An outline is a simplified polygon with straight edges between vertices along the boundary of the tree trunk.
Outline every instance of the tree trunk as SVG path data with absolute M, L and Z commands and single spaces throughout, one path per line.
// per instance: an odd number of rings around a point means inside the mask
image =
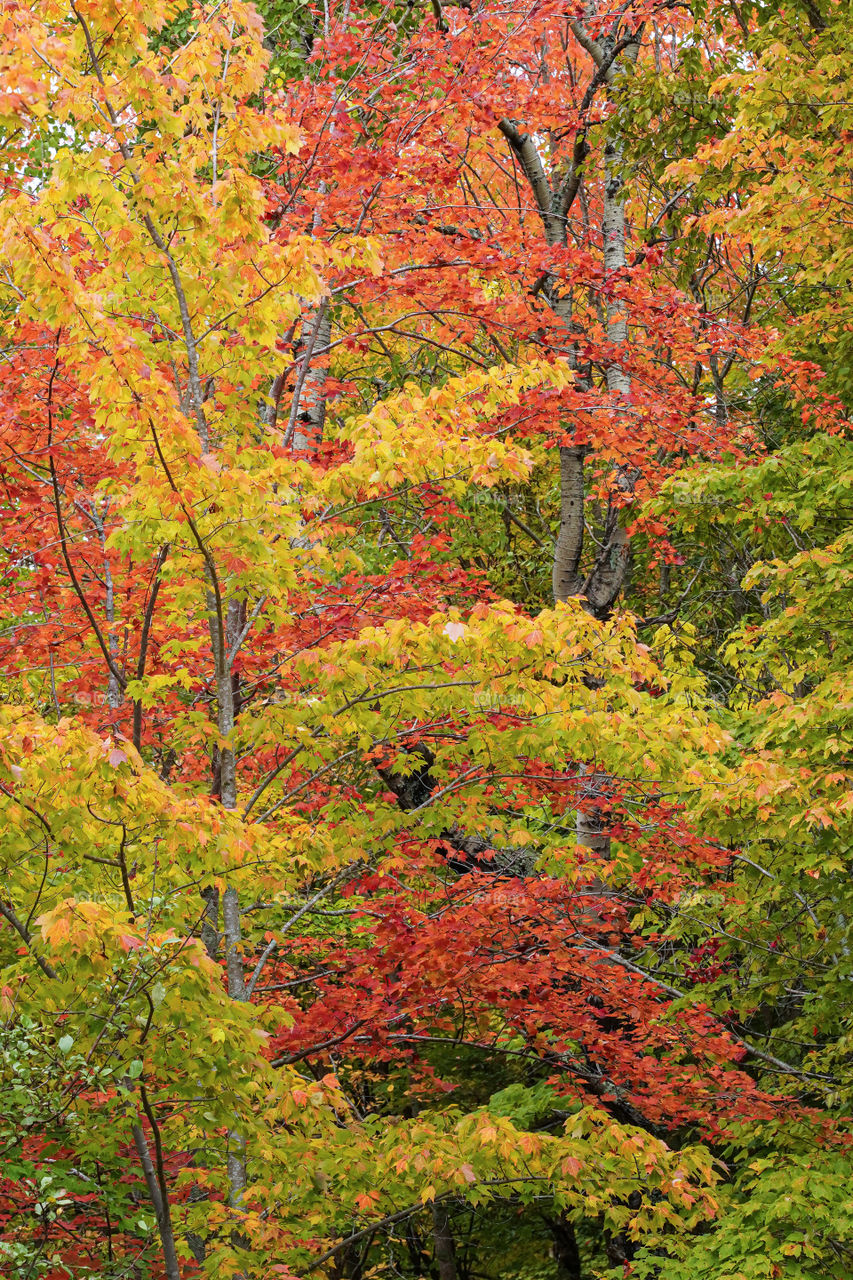
M 560 526 L 552 569 L 552 586 L 556 603 L 577 595 L 583 596 L 591 614 L 606 619 L 625 581 L 628 564 L 627 539 L 616 518 L 607 521 L 604 547 L 584 584 L 578 575 L 583 551 L 584 446 L 576 445 L 560 449 Z M 567 170 L 556 175 L 552 186 L 533 137 L 505 118 L 499 125 L 533 194 L 548 246 L 566 246 L 568 213 L 582 183 L 582 165 L 588 153 L 585 124 L 580 126 Z M 605 186 L 603 220 L 603 261 L 608 274 L 625 267 L 625 221 L 622 177 L 618 170 L 621 152 L 617 144 L 608 143 L 605 154 Z M 599 85 L 613 86 L 621 61 L 629 65 L 636 60 L 642 31 L 622 43 L 618 61 L 611 52 L 618 38 L 615 29 L 604 43 L 593 39 L 579 18 L 569 22 L 578 42 L 591 55 L 597 70 L 584 99 L 590 107 Z M 572 295 L 561 295 L 545 278 L 539 286 L 555 314 L 563 321 L 568 341 L 561 352 L 575 369 L 574 345 L 571 338 Z M 608 305 L 607 331 L 610 342 L 620 346 L 628 340 L 627 311 L 622 301 L 613 298 Z M 617 362 L 612 360 L 606 374 L 608 392 L 614 396 L 628 396 L 631 381 Z M 586 5 L 586 17 L 595 15 L 596 4 Z
M 302 354 L 293 395 L 288 425 L 284 435 L 283 445 L 298 451 L 314 448 L 321 440 L 325 421 L 328 351 L 331 340 L 331 299 L 325 296 L 303 321 L 300 347 Z M 319 208 L 315 211 L 312 227 L 312 235 L 316 235 L 320 227 L 321 217 Z M 326 191 L 325 183 L 321 182 L 318 189 L 321 195 Z
M 544 1217 L 553 1239 L 553 1250 L 557 1280 L 581 1280 L 581 1262 L 575 1232 L 572 1224 L 565 1214 L 561 1214 L 559 1218 Z
M 328 351 L 331 339 L 331 312 L 329 299 L 323 299 L 315 310 L 303 322 L 301 346 L 302 352 L 284 444 L 298 451 L 311 449 L 321 442 L 325 422 Z
M 560 529 L 555 548 L 552 575 L 553 594 L 556 602 L 562 602 L 578 594 L 582 583 L 579 574 L 584 534 L 584 446 L 560 447 Z
M 583 806 L 577 810 L 576 827 L 577 843 L 591 852 L 597 858 L 605 859 L 609 857 L 610 849 L 610 840 L 602 810 L 596 802 L 601 798 L 609 779 L 609 774 L 597 771 L 592 765 L 579 765 L 579 774 L 578 799 Z
M 447 1209 L 444 1203 L 433 1201 L 432 1207 L 434 1248 L 439 1280 L 457 1280 L 457 1271 L 454 1242 L 448 1219 Z
M 215 959 L 217 955 L 220 941 L 219 927 L 219 914 L 220 898 L 219 891 L 214 885 L 202 890 L 200 895 L 204 901 L 205 905 L 200 930 L 201 939 L 210 958 Z
M 608 274 L 622 270 L 626 267 L 625 238 L 624 182 L 618 170 L 621 159 L 621 149 L 616 143 L 608 143 L 605 149 L 605 172 L 603 222 L 603 253 L 605 270 Z M 620 346 L 627 344 L 628 332 L 627 309 L 623 301 L 610 297 L 607 306 L 607 335 L 610 342 Z M 606 375 L 608 391 L 614 395 L 627 395 L 630 391 L 630 380 L 618 363 L 613 362 L 608 366 Z
M 212 611 L 210 623 L 214 654 L 217 694 L 217 724 L 219 735 L 220 794 L 222 807 L 230 811 L 237 808 L 236 767 L 232 738 L 235 727 L 235 694 L 230 655 L 237 643 L 243 611 L 239 600 L 231 599 L 225 607 L 221 626 L 216 608 Z M 247 997 L 241 949 L 241 915 L 238 891 L 233 885 L 227 884 L 222 895 L 222 912 L 228 994 L 234 1000 L 245 1001 Z M 230 1190 L 229 1203 L 235 1211 L 243 1211 L 246 1182 L 245 1139 L 236 1124 L 228 1133 L 227 1172 Z M 240 1242 L 235 1235 L 235 1244 Z
M 181 1273 L 177 1256 L 168 1202 L 163 1196 L 142 1126 L 136 1123 L 132 1128 L 133 1138 L 143 1171 L 147 1189 L 156 1217 L 163 1255 L 165 1274 L 168 1280 L 181 1280 Z

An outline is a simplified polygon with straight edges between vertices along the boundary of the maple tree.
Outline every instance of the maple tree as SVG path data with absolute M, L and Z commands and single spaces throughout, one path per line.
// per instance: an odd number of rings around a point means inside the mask
M 0 756 L 3 1085 L 0 1257 L 10 1276 L 497 1276 L 843 1276 L 853 1251 L 849 1203 L 849 763 L 844 615 L 847 558 L 846 222 L 847 4 L 664 6 L 337 3 L 0 0 L 0 231 L 5 375 L 0 393 L 4 606 Z

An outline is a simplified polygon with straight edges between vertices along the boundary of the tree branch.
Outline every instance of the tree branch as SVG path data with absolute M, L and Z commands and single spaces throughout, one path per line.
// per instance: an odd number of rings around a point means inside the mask
M 27 946 L 33 958 L 47 978 L 57 980 L 59 975 L 53 967 L 35 951 L 32 945 L 32 934 L 26 926 L 17 916 L 11 905 L 7 905 L 0 899 L 0 914 L 20 936 Z

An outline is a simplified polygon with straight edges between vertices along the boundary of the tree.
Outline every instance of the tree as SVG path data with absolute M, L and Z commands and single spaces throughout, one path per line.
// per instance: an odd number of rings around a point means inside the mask
M 714 493 L 762 485 L 779 456 L 756 449 L 746 367 L 756 362 L 801 397 L 815 366 L 751 322 L 734 249 L 721 250 L 723 311 L 709 308 L 711 269 L 679 287 L 698 235 L 688 224 L 662 248 L 657 229 L 683 214 L 634 137 L 659 68 L 659 14 L 645 6 L 611 16 L 545 6 L 510 17 L 493 6 L 392 11 L 350 4 L 308 14 L 270 6 L 267 34 L 250 4 L 4 4 L 3 202 L 5 380 L 0 398 L 8 633 L 2 739 L 4 1076 L 10 1101 L 0 1238 L 14 1275 L 361 1275 L 376 1265 L 414 1275 L 504 1274 L 494 1243 L 512 1222 L 546 1274 L 553 1240 L 564 1273 L 718 1274 L 729 1247 L 834 1275 L 850 1236 L 839 1207 L 848 1170 L 837 1100 L 847 1041 L 827 958 L 845 954 L 846 882 L 826 834 L 846 811 L 842 759 L 814 768 L 841 667 L 822 677 L 811 659 L 812 614 L 781 654 L 772 610 L 753 650 L 735 635 L 715 660 L 759 683 L 781 664 L 820 682 L 796 761 L 783 760 L 796 704 L 718 705 L 690 650 L 713 647 L 673 610 L 645 631 L 618 599 L 652 600 L 656 557 L 679 561 L 679 484 Z M 789 1171 L 805 1194 L 818 1133 L 829 1194 L 818 1237 L 802 1237 L 802 1198 L 769 1230 L 767 1209 Z M 536 546 L 535 590 L 504 600 L 496 517 Z M 844 410 L 830 395 L 813 418 L 813 447 L 831 456 Z M 706 62 L 735 63 L 743 28 L 727 16 Z M 698 185 L 710 220 L 723 202 L 712 173 Z M 693 28 L 679 19 L 672 40 L 688 67 Z

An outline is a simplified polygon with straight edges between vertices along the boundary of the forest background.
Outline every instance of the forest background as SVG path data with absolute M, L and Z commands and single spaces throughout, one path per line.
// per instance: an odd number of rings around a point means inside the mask
M 0 1273 L 12 1277 L 518 1280 L 815 1278 L 853 1275 L 851 748 L 853 265 L 853 7 L 848 0 L 662 2 L 309 0 L 0 0 L 0 502 L 3 511 L 0 743 Z

